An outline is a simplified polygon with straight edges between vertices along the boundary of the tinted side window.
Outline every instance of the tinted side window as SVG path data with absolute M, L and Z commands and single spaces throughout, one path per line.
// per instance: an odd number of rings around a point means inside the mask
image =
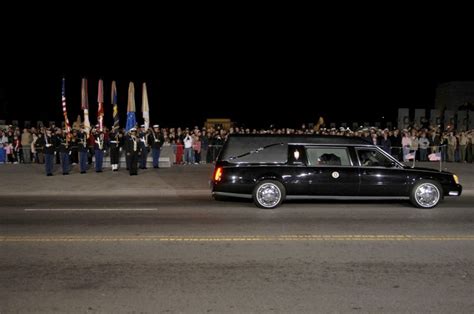
M 307 147 L 306 150 L 308 165 L 317 166 L 351 166 L 348 152 L 346 148 L 338 147 Z
M 366 149 L 358 148 L 357 151 L 358 157 L 362 166 L 371 167 L 389 167 L 392 165 L 392 161 L 387 157 L 377 150 L 375 149 Z

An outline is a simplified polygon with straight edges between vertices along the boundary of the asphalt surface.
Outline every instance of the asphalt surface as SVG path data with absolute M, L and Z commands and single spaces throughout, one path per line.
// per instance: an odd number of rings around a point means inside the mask
M 143 171 L 131 178 L 125 171 L 97 173 L 45 176 L 38 165 L 0 167 L 0 313 L 294 313 L 337 312 L 474 313 L 474 185 L 472 165 L 455 165 L 466 190 L 461 198 L 448 198 L 434 210 L 420 210 L 403 201 L 382 202 L 316 201 L 287 202 L 275 210 L 259 210 L 249 201 L 218 202 L 211 199 L 208 187 L 212 166 L 191 166 Z

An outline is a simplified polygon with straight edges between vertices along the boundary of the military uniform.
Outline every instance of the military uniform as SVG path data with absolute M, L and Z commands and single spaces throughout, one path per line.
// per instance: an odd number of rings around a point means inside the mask
M 161 148 L 162 147 L 164 142 L 164 138 L 160 131 L 158 130 L 159 126 L 158 125 L 154 125 L 151 134 L 150 138 L 151 144 L 153 163 L 153 167 L 155 168 L 159 168 L 159 160 L 160 156 Z
M 140 165 L 140 169 L 147 169 L 146 165 L 147 165 L 148 145 L 149 145 L 148 140 L 148 135 L 149 135 L 147 131 L 143 131 L 139 133 L 139 137 L 141 150 L 141 155 L 139 159 Z M 144 128 L 144 125 L 142 125 L 142 128 Z
M 130 175 L 137 175 L 137 166 L 138 160 L 141 155 L 141 151 L 142 147 L 140 144 L 140 139 L 135 135 L 136 129 L 132 128 L 131 130 L 131 134 L 127 136 L 126 140 L 125 141 L 125 146 L 126 154 L 129 159 L 129 167 Z
M 78 136 L 78 145 L 80 168 L 80 172 L 81 174 L 86 173 L 88 160 L 88 154 L 87 133 L 83 130 L 82 129 Z
M 110 157 L 110 161 L 112 169 L 112 171 L 118 171 L 120 155 L 120 149 L 122 145 L 121 142 L 122 138 L 118 129 L 114 129 L 109 135 Z
M 71 151 L 69 135 L 68 134 L 64 134 L 58 137 L 59 148 L 62 170 L 63 175 L 68 175 L 70 170 L 70 155 Z
M 52 176 L 54 163 L 55 147 L 55 136 L 54 138 L 51 134 L 47 134 L 43 137 L 38 139 L 39 143 L 43 148 L 43 152 L 45 157 L 45 167 L 46 175 L 48 176 Z
M 95 168 L 96 172 L 102 172 L 103 162 L 104 153 L 106 145 L 104 133 L 100 131 L 96 136 L 95 139 L 94 147 L 95 159 Z

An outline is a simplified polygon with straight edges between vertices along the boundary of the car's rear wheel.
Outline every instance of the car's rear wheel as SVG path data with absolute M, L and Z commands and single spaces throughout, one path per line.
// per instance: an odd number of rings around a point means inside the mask
M 266 209 L 272 209 L 278 207 L 285 198 L 286 194 L 285 188 L 280 182 L 272 180 L 265 180 L 258 183 L 255 187 L 253 193 L 253 198 L 254 202 L 258 207 Z
M 414 185 L 411 192 L 410 199 L 413 205 L 419 208 L 429 209 L 436 207 L 443 198 L 443 194 L 442 187 L 437 182 L 429 180 L 421 180 Z

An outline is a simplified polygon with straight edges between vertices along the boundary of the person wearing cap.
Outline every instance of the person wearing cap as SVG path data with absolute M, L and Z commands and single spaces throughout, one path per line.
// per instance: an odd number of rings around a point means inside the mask
M 79 134 L 78 135 L 78 146 L 79 156 L 80 172 L 81 174 L 85 174 L 87 169 L 88 157 L 88 135 L 83 125 L 81 125 Z
M 63 132 L 58 138 L 59 147 L 59 151 L 63 175 L 68 175 L 70 170 L 70 155 L 71 151 L 70 142 L 70 134 Z
M 129 135 L 126 137 L 125 144 L 126 155 L 129 161 L 128 164 L 130 175 L 137 175 L 137 166 L 138 160 L 141 154 L 141 147 L 139 138 L 137 136 L 137 132 L 136 128 L 131 128 L 129 132 Z
M 95 164 L 95 169 L 97 173 L 103 172 L 102 171 L 103 165 L 103 161 L 104 153 L 106 149 L 106 143 L 104 134 L 101 130 L 97 129 L 97 134 L 95 138 L 94 148 Z
M 47 129 L 45 134 L 43 138 L 39 139 L 39 144 L 43 146 L 43 150 L 45 158 L 45 167 L 46 175 L 48 176 L 52 176 L 53 174 L 54 160 L 55 148 L 55 144 L 54 146 L 55 141 L 54 137 L 53 137 L 51 129 Z
M 153 128 L 151 131 L 151 144 L 153 163 L 153 167 L 155 168 L 159 168 L 159 160 L 160 156 L 161 148 L 162 147 L 164 142 L 164 138 L 160 131 L 159 126 L 160 125 L 155 124 L 154 126 L 153 124 Z
M 146 164 L 147 166 L 147 160 L 149 140 L 148 136 L 149 134 L 145 128 L 145 125 L 141 125 L 140 130 L 138 135 L 139 137 L 140 144 L 141 150 L 141 154 L 139 160 L 140 165 L 140 169 L 147 169 Z
M 117 127 L 113 127 L 111 132 L 109 134 L 110 157 L 110 161 L 112 169 L 112 171 L 118 171 L 120 155 L 121 141 L 121 134 Z

